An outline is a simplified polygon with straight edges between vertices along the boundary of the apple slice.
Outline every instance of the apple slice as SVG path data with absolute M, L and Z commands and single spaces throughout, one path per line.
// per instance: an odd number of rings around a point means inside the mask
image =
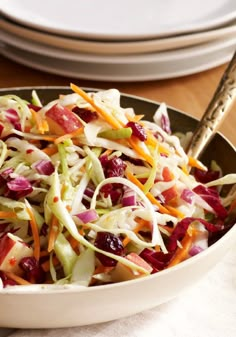
M 56 104 L 50 108 L 45 114 L 46 119 L 48 123 L 50 132 L 57 135 L 62 135 L 73 132 L 74 131 L 82 126 L 82 124 L 79 120 L 75 113 L 66 107 L 63 106 L 59 104 Z
M 118 262 L 116 266 L 113 270 L 111 274 L 112 280 L 114 282 L 120 282 L 124 281 L 138 278 L 144 276 L 144 274 L 140 272 L 135 271 L 120 262 Z M 133 253 L 128 254 L 125 258 L 137 265 L 147 270 L 148 274 L 152 272 L 152 267 L 142 258 L 137 254 L 132 252 Z
M 29 257 L 33 256 L 33 249 L 31 248 L 25 243 L 17 236 L 10 233 L 5 234 L 0 240 L 0 270 L 7 272 L 12 272 L 18 275 L 22 274 L 22 270 L 19 266 L 19 263 L 23 257 Z

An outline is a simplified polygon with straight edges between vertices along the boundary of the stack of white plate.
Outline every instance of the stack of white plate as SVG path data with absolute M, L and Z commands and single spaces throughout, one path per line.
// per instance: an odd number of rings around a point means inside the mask
M 137 81 L 163 79 L 176 77 L 191 74 L 215 67 L 229 61 L 236 47 L 236 0 L 206 0 L 202 1 L 190 0 L 115 0 L 50 0 L 44 1 L 20 0 L 0 0 L 0 31 L 1 53 L 5 56 L 15 61 L 37 69 L 52 73 L 75 78 L 106 81 Z

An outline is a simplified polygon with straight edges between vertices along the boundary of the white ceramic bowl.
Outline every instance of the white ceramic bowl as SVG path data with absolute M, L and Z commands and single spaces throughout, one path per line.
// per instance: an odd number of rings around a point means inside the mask
M 85 288 L 74 286 L 44 286 L 44 288 L 34 287 L 12 287 L 0 291 L 0 327 L 33 328 L 53 328 L 79 326 L 108 321 L 131 315 L 153 307 L 165 302 L 179 295 L 206 275 L 209 270 L 221 259 L 236 242 L 236 225 L 224 235 L 224 236 L 205 251 L 176 266 L 144 278 L 115 284 Z M 206 164 L 212 159 L 216 159 L 223 169 L 224 173 L 236 172 L 236 163 L 235 148 L 218 133 L 206 150 L 202 159 Z M 158 103 L 131 96 L 122 95 L 122 106 L 133 106 L 137 113 L 146 113 L 146 117 L 150 118 L 158 106 Z M 193 130 L 196 125 L 197 121 L 190 117 L 169 107 L 169 113 L 174 131 L 185 131 Z M 57 97 L 58 93 L 67 93 L 70 89 L 61 87 L 53 88 L 36 88 L 39 95 L 47 101 Z M 29 99 L 32 88 L 26 89 L 10 89 L 0 90 L 0 95 L 4 93 L 13 93 Z M 226 159 L 230 157 L 230 162 Z

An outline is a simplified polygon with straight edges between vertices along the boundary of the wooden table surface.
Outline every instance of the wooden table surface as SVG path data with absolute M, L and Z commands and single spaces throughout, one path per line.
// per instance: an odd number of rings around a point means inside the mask
M 113 88 L 118 88 L 121 92 L 140 96 L 160 102 L 165 102 L 169 105 L 196 117 L 200 118 L 204 112 L 212 96 L 227 65 L 225 64 L 216 68 L 196 74 L 188 76 L 165 80 L 129 83 L 127 82 L 104 82 L 81 80 L 77 78 L 68 78 L 46 73 L 26 67 L 9 60 L 0 55 L 0 88 L 48 85 L 60 85 L 67 86 L 72 82 L 80 86 L 108 89 Z M 236 134 L 235 130 L 236 122 L 236 102 L 220 129 L 220 130 L 236 147 Z

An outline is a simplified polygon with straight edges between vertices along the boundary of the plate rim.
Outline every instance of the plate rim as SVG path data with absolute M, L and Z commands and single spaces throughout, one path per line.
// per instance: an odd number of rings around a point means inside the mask
M 8 0 L 1 0 L 1 4 L 0 13 L 14 21 L 19 22 L 24 25 L 30 27 L 36 28 L 43 31 L 47 31 L 67 36 L 76 36 L 85 38 L 90 39 L 94 39 L 98 40 L 102 39 L 107 40 L 137 40 L 157 37 L 164 37 L 162 36 L 181 34 L 188 32 L 193 32 L 216 27 L 228 22 L 229 22 L 235 18 L 236 11 L 236 7 L 232 6 L 236 3 L 232 0 L 228 0 L 227 5 L 223 0 L 221 5 L 225 8 L 229 8 L 224 15 L 221 16 L 219 15 L 212 19 L 207 18 L 205 22 L 196 23 L 194 24 L 188 23 L 183 26 L 176 29 L 176 25 L 174 28 L 168 30 L 167 28 L 160 32 L 160 26 L 158 30 L 156 27 L 156 32 L 151 32 L 147 33 L 143 32 L 138 33 L 134 31 L 132 34 L 122 33 L 111 33 L 106 32 L 100 33 L 89 31 L 84 31 L 72 28 L 63 29 L 57 23 L 57 27 L 50 26 L 50 24 L 44 22 L 39 24 L 34 17 L 32 20 L 26 14 L 26 19 L 22 18 L 21 12 L 17 15 L 17 10 L 14 6 L 14 3 L 10 6 Z M 12 7 L 16 12 L 12 12 Z M 19 3 L 15 2 L 16 6 Z

